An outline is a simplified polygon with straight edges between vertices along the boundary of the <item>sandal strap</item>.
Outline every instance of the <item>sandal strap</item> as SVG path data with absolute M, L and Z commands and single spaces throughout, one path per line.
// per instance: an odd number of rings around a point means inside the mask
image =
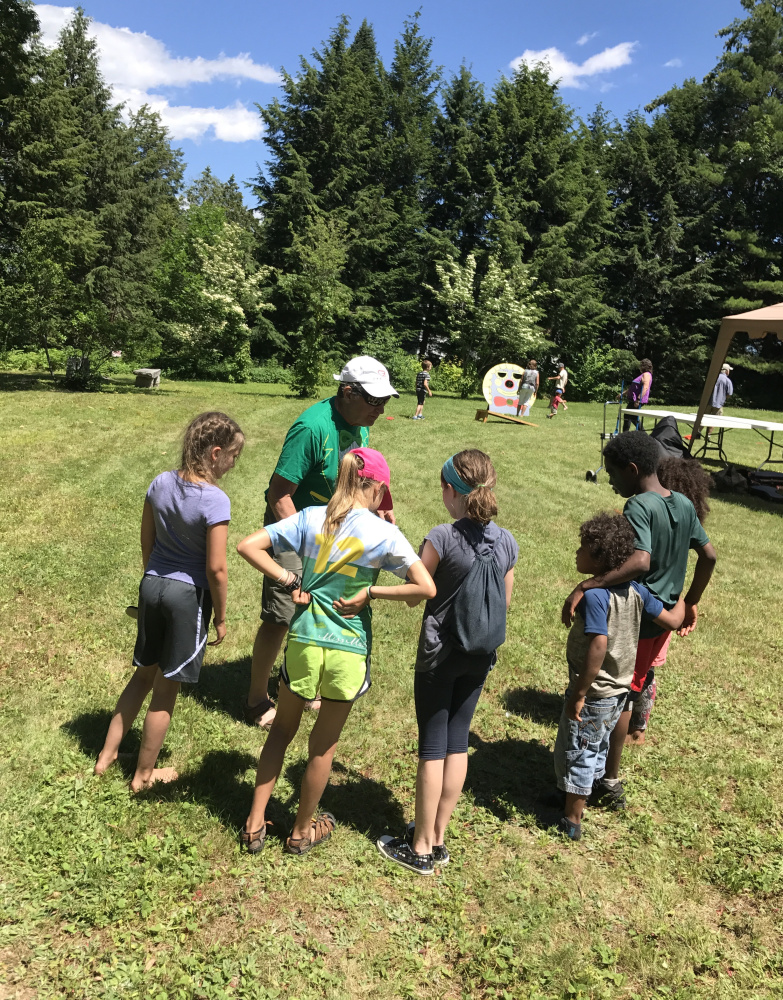
M 243 706 L 243 715 L 245 720 L 248 724 L 252 724 L 269 710 L 275 707 L 274 701 L 269 698 L 265 698 L 254 706 L 250 706 L 246 701 Z

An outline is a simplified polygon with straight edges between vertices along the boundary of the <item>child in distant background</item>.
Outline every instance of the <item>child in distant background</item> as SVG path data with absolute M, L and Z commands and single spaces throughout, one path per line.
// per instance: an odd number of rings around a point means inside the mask
M 643 615 L 663 629 L 674 629 L 682 624 L 685 603 L 680 599 L 670 612 L 644 585 L 634 582 L 587 590 L 577 609 L 574 624 L 568 636 L 566 652 L 569 671 L 569 681 L 555 745 L 554 760 L 558 789 L 565 794 L 564 814 L 558 822 L 558 828 L 573 840 L 581 839 L 581 820 L 586 802 L 604 775 L 611 734 L 625 707 L 633 676 L 640 625 Z M 580 526 L 581 544 L 576 554 L 576 568 L 581 573 L 600 576 L 615 570 L 634 554 L 635 530 L 622 514 L 601 513 Z
M 131 788 L 135 793 L 158 781 L 172 781 L 178 777 L 175 769 L 154 767 L 168 729 L 181 683 L 197 683 L 204 655 L 210 617 L 214 609 L 217 638 L 208 645 L 220 645 L 226 633 L 227 564 L 226 552 L 230 505 L 229 498 L 216 484 L 234 465 L 245 443 L 241 429 L 231 418 L 220 412 L 205 412 L 194 418 L 185 431 L 180 468 L 160 474 L 147 490 L 141 522 L 141 544 L 144 575 L 139 588 L 137 638 L 133 659 L 136 670 L 118 700 L 94 773 L 101 774 L 117 759 L 120 742 L 133 724 L 150 690 L 152 696 L 143 726 L 141 746 Z
M 417 374 L 416 379 L 415 388 L 417 399 L 417 406 L 413 420 L 424 419 L 423 414 L 423 406 L 425 401 L 426 395 L 433 396 L 429 385 L 432 363 L 428 360 L 422 360 L 422 370 Z
M 564 410 L 568 408 L 565 402 L 564 395 L 565 388 L 568 382 L 568 374 L 563 363 L 559 362 L 557 375 L 549 377 L 547 381 L 554 381 L 555 383 L 553 394 L 550 403 L 550 411 L 547 415 L 548 419 L 556 416 L 558 408 L 562 402 Z

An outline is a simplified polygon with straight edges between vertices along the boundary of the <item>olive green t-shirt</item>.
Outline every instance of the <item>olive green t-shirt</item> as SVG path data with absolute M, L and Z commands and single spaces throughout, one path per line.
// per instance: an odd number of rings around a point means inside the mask
M 639 577 L 639 581 L 670 610 L 677 603 L 685 582 L 689 549 L 698 549 L 709 543 L 709 539 L 699 521 L 691 501 L 682 494 L 672 491 L 668 498 L 653 492 L 642 493 L 629 498 L 623 513 L 634 529 L 636 537 L 635 548 L 650 553 L 650 570 Z M 660 634 L 663 630 L 649 621 L 642 621 L 640 637 L 645 638 Z
M 333 494 L 337 479 L 340 460 L 345 453 L 354 448 L 368 446 L 370 433 L 367 427 L 349 425 L 338 413 L 335 396 L 312 405 L 304 411 L 289 429 L 274 472 L 286 480 L 298 484 L 292 499 L 297 511 L 313 506 L 325 505 Z

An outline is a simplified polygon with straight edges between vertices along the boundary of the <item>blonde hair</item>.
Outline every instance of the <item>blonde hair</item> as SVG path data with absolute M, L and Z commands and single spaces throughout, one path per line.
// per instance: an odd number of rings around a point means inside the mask
M 465 495 L 466 516 L 484 526 L 497 515 L 498 511 L 496 499 L 493 490 L 497 482 L 496 472 L 488 455 L 477 449 L 466 449 L 454 455 L 452 461 L 456 472 L 466 485 L 474 487 L 471 492 Z
M 236 446 L 241 447 L 244 443 L 244 435 L 238 424 L 230 417 L 220 411 L 209 411 L 198 415 L 190 423 L 184 432 L 180 470 L 183 474 L 212 483 L 216 482 L 209 455 L 214 447 L 219 447 L 224 450 Z
M 427 371 L 431 370 L 433 366 L 431 361 L 427 360 L 424 360 L 421 362 L 423 370 Z
M 374 480 L 362 477 L 361 472 L 364 468 L 364 461 L 360 456 L 349 451 L 343 457 L 340 463 L 336 488 L 326 507 L 326 514 L 323 526 L 323 534 L 328 537 L 336 534 L 349 512 L 353 507 L 358 496 L 364 493 L 378 483 Z

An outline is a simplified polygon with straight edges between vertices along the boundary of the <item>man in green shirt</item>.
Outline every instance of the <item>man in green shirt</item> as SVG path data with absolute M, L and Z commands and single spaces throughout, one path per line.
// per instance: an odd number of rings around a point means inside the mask
M 336 396 L 316 403 L 303 412 L 289 430 L 266 493 L 267 504 L 264 525 L 275 523 L 307 507 L 327 504 L 335 488 L 341 458 L 348 450 L 369 445 L 369 429 L 382 414 L 389 398 L 400 396 L 390 383 L 387 369 L 374 358 L 364 356 L 351 359 L 334 379 L 339 383 Z M 289 591 L 265 579 L 263 586 L 261 624 L 254 642 L 249 693 L 245 709 L 246 721 L 269 728 L 276 710 L 268 695 L 268 684 L 271 672 L 294 613 L 294 606 Z M 295 552 L 276 553 L 276 560 L 285 568 L 301 576 L 302 566 Z M 393 522 L 393 512 L 387 511 L 378 514 Z

